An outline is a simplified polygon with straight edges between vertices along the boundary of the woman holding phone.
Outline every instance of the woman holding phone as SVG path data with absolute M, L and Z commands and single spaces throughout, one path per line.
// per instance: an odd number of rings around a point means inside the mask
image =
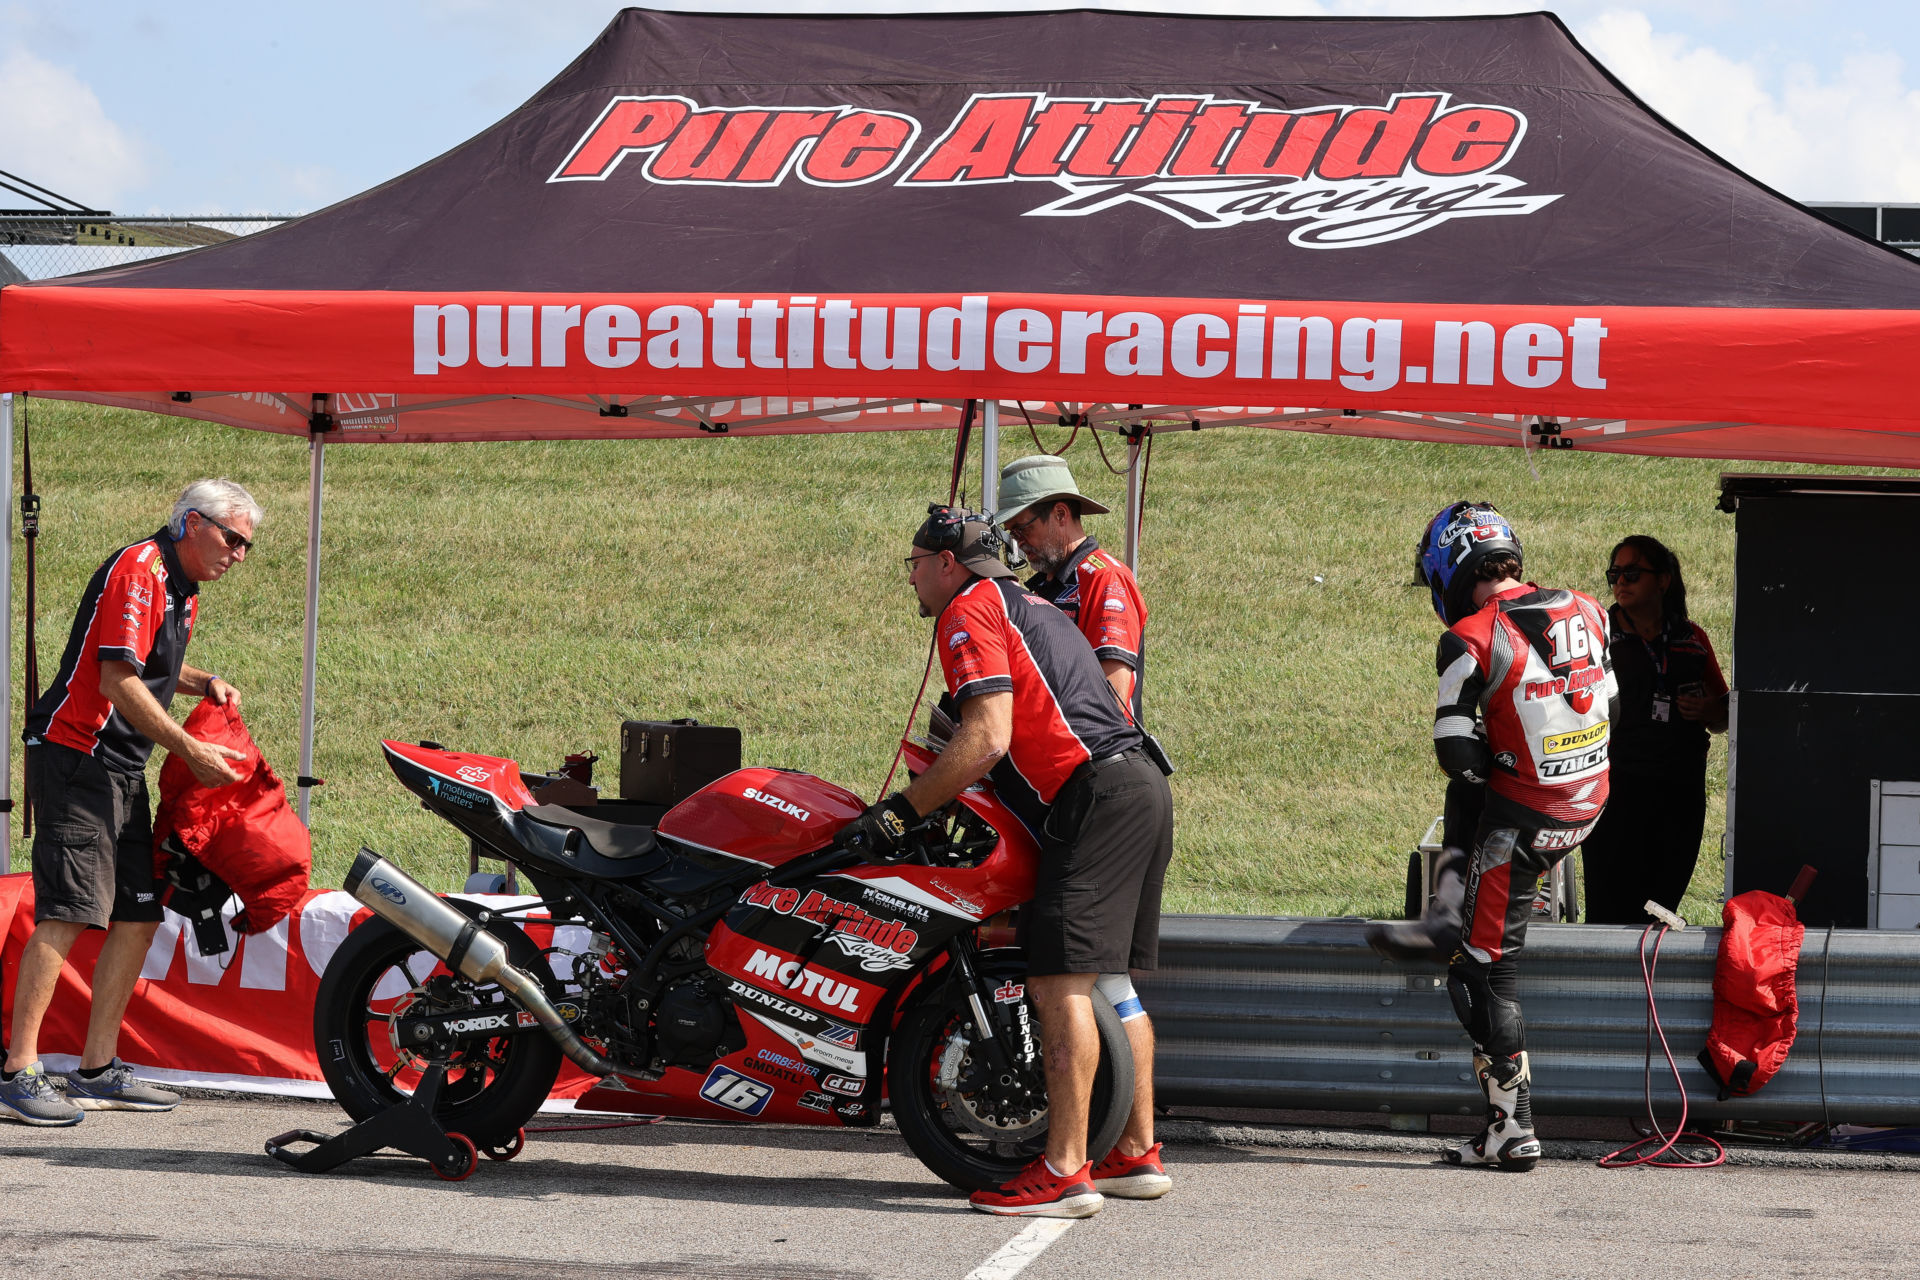
M 1677 557 L 1655 537 L 1636 535 L 1623 539 L 1613 550 L 1605 577 L 1615 600 L 1609 612 L 1619 702 L 1610 742 L 1611 795 L 1602 817 L 1583 846 L 1587 921 L 1595 923 L 1642 924 L 1649 918 L 1643 904 L 1650 899 L 1676 911 L 1692 878 L 1704 827 L 1706 766 L 1710 733 L 1724 732 L 1728 718 L 1728 688 L 1706 633 L 1687 617 L 1685 584 Z

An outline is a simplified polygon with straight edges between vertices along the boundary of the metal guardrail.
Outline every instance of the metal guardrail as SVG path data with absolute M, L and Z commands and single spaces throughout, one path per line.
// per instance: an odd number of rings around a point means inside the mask
M 1471 1046 L 1452 1013 L 1441 970 L 1410 970 L 1383 962 L 1365 945 L 1362 921 L 1224 916 L 1167 916 L 1161 925 L 1161 969 L 1137 982 L 1142 999 L 1155 1021 L 1157 1095 L 1166 1104 L 1431 1115 L 1478 1113 L 1483 1105 L 1470 1075 Z M 1660 1016 L 1697 1117 L 1893 1124 L 1920 1123 L 1920 934 L 1808 928 L 1798 971 L 1799 1031 L 1786 1067 L 1754 1096 L 1723 1102 L 1696 1058 L 1712 1019 L 1711 985 L 1720 929 L 1691 929 L 1666 935 L 1654 982 Z M 1640 930 L 1630 927 L 1535 924 L 1520 963 L 1520 996 L 1526 1018 L 1536 1112 L 1563 1115 L 1644 1115 L 1645 993 L 1639 961 Z M 1677 1112 L 1677 1095 L 1656 1041 L 1653 1088 L 1661 1116 Z
M 222 242 L 263 230 L 288 220 L 282 216 L 120 217 L 86 214 L 0 215 L 0 284 L 43 279 L 146 260 Z

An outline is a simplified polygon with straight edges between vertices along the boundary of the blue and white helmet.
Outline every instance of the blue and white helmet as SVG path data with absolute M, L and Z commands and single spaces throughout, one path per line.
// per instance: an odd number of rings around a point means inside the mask
M 1491 555 L 1503 552 L 1522 559 L 1521 542 L 1507 521 L 1490 503 L 1461 501 L 1448 505 L 1431 520 L 1419 545 L 1415 569 L 1418 580 L 1430 588 L 1434 610 L 1444 624 L 1450 627 L 1474 612 L 1472 598 L 1479 565 Z

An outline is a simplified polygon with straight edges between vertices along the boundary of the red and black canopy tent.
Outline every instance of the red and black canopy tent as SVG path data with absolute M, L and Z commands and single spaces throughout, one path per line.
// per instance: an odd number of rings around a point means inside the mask
M 1230 423 L 1444 442 L 1563 445 L 1614 452 L 1920 466 L 1907 363 L 1920 335 L 1920 264 L 1826 222 L 1733 169 L 1655 115 L 1593 60 L 1552 15 L 1404 20 L 1181 17 L 1092 11 L 891 17 L 735 16 L 625 10 L 575 62 L 515 113 L 461 147 L 381 187 L 259 235 L 169 259 L 0 290 L 0 387 L 308 436 L 314 461 L 301 774 L 310 773 L 320 483 L 325 443 L 678 436 L 954 427 L 969 399 L 986 405 L 984 478 L 998 467 L 993 432 L 1002 403 L 1129 433 L 1134 451 L 1148 432 Z

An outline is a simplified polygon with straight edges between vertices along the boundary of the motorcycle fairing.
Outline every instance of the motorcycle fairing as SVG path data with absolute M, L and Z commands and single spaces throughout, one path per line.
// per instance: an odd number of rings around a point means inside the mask
M 654 1113 L 795 1124 L 869 1126 L 877 1121 L 876 1107 L 862 1098 L 838 1098 L 822 1089 L 822 1079 L 829 1075 L 865 1075 L 864 1055 L 848 1055 L 858 1066 L 813 1062 L 803 1046 L 816 1044 L 813 1038 L 748 1015 L 741 1020 L 748 1039 L 745 1047 L 702 1068 L 671 1067 L 656 1081 L 608 1076 L 576 1102 L 578 1109 L 632 1113 Z M 689 1109 L 690 1099 L 698 1099 L 697 1108 Z
M 382 745 L 389 766 L 403 785 L 420 796 L 427 807 L 466 834 L 506 856 L 517 856 L 518 842 L 506 824 L 522 808 L 536 804 L 515 761 L 383 739 Z
M 707 851 L 772 867 L 824 848 L 841 828 L 859 816 L 866 807 L 856 794 L 809 774 L 754 766 L 724 776 L 686 798 L 662 816 L 656 831 L 662 836 Z

